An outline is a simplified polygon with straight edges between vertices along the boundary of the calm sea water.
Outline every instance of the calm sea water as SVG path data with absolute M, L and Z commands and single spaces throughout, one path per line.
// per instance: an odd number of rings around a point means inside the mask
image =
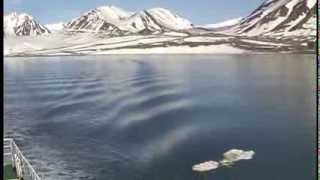
M 123 56 L 28 58 L 4 58 L 4 128 L 6 136 L 13 136 L 31 162 L 45 179 L 54 180 L 84 179 L 93 180 L 196 180 L 202 178 L 216 180 L 310 180 L 315 179 L 316 163 L 316 66 L 314 55 L 173 55 L 172 56 Z M 209 160 L 219 160 L 224 152 L 233 148 L 256 151 L 253 159 L 239 162 L 229 168 L 221 168 L 201 176 L 191 171 L 192 165 Z

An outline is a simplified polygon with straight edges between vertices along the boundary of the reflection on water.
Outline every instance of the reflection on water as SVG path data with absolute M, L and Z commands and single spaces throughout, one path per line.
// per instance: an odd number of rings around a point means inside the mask
M 252 160 L 242 162 L 231 168 L 222 168 L 208 174 L 208 179 L 241 180 L 257 180 L 284 179 L 297 180 L 314 178 L 315 152 L 316 104 L 315 91 L 315 57 L 311 55 L 201 55 L 155 55 L 153 56 L 104 56 L 94 57 L 8 58 L 4 60 L 4 118 L 5 134 L 16 138 L 19 144 L 36 167 L 48 179 L 112 179 L 116 180 L 139 179 L 159 180 L 168 179 L 186 180 L 197 179 L 191 168 L 195 164 L 212 159 L 219 159 L 222 153 L 230 149 L 251 149 L 257 153 Z

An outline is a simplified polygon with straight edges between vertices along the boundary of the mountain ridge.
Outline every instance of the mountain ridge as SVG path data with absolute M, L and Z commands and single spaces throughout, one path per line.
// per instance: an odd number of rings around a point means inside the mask
M 246 17 L 228 20 L 217 24 L 194 26 L 192 22 L 180 16 L 176 13 L 164 8 L 156 8 L 146 9 L 135 12 L 127 11 L 112 5 L 102 6 L 90 10 L 76 18 L 63 24 L 47 27 L 40 24 L 34 20 L 32 16 L 25 14 L 18 15 L 18 20 L 20 16 L 29 17 L 24 21 L 32 21 L 25 24 L 33 24 L 34 28 L 29 26 L 25 27 L 21 24 L 16 27 L 9 23 L 5 24 L 5 34 L 15 34 L 19 36 L 24 35 L 38 35 L 50 33 L 50 27 L 55 31 L 59 29 L 76 32 L 86 32 L 105 33 L 114 36 L 120 36 L 134 34 L 157 34 L 165 32 L 177 32 L 186 31 L 199 28 L 203 28 L 212 31 L 231 35 L 252 36 L 268 35 L 266 36 L 279 35 L 285 36 L 288 35 L 304 36 L 310 34 L 314 35 L 316 30 L 310 26 L 316 17 L 316 0 L 265 0 L 262 4 Z M 299 33 L 291 33 L 296 30 Z M 5 17 L 4 19 L 9 19 Z
M 103 32 L 111 34 L 116 31 L 116 35 L 119 35 L 137 33 L 145 33 L 147 32 L 152 33 L 168 31 L 176 31 L 184 29 L 191 28 L 192 23 L 188 20 L 183 18 L 167 9 L 161 8 L 157 8 L 147 9 L 135 12 L 131 12 L 118 8 L 114 6 L 102 6 L 89 11 L 78 17 L 70 21 L 65 24 L 65 29 L 69 30 L 78 31 L 82 31 Z
M 303 24 L 307 22 L 311 18 L 316 16 L 316 0 L 266 0 L 256 9 L 250 14 L 246 17 L 235 27 L 228 31 L 236 34 L 240 34 L 250 36 L 257 36 L 263 34 L 272 35 L 272 33 L 287 32 L 291 32 L 295 30 L 303 28 Z
M 5 37 L 5 56 L 64 55 L 77 55 L 123 53 L 231 53 L 280 52 L 311 53 L 315 53 L 316 31 L 315 0 L 266 0 L 255 10 L 247 16 L 238 21 L 227 21 L 220 23 L 213 28 L 208 27 L 194 26 L 192 22 L 167 9 L 161 8 L 155 8 L 143 10 L 135 12 L 128 11 L 112 6 L 97 7 L 66 23 L 54 24 L 48 25 L 48 32 L 38 33 L 32 31 L 29 33 L 23 33 L 17 38 L 13 38 Z M 22 36 L 49 34 L 49 29 L 54 32 L 49 35 L 32 38 Z M 25 29 L 30 29 L 28 25 Z M 26 19 L 33 20 L 31 17 Z

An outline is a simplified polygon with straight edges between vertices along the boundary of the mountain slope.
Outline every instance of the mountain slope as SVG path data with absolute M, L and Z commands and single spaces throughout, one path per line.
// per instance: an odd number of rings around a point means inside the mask
M 45 34 L 50 33 L 50 30 L 49 30 L 44 26 L 35 21 L 33 17 L 25 13 L 18 13 L 15 12 L 8 14 L 3 17 L 4 23 L 4 35 L 7 36 L 29 36 Z
M 248 16 L 241 21 L 236 27 L 232 29 L 232 32 L 239 34 L 251 36 L 255 36 L 263 34 L 266 35 L 270 35 L 282 33 L 284 35 L 291 32 L 292 36 L 294 31 L 301 31 L 302 29 L 306 29 L 310 30 L 310 28 L 304 26 L 311 18 L 315 18 L 316 14 L 316 0 L 267 0 Z M 312 31 L 312 35 L 315 35 L 316 31 Z M 315 29 L 316 23 L 311 29 Z
M 204 28 L 212 29 L 223 28 L 233 26 L 238 24 L 243 18 L 241 17 L 237 18 L 236 18 L 220 22 L 213 24 L 209 24 L 197 26 L 197 27 Z
M 133 13 L 134 12 L 128 12 L 119 8 L 112 6 L 105 6 L 103 7 L 99 7 L 86 13 L 83 15 L 65 24 L 65 28 L 70 30 L 79 31 L 84 31 L 103 32 L 108 33 L 114 35 L 136 33 L 145 34 L 149 34 L 158 32 L 169 31 L 179 31 L 179 30 L 191 28 L 192 26 L 191 22 L 177 15 L 166 9 L 160 8 L 154 8 L 149 10 L 145 10 Z
M 176 31 L 181 30 L 192 28 L 193 25 L 192 24 L 189 20 L 183 18 L 167 9 L 161 8 L 155 8 L 147 10 L 146 11 L 150 17 L 152 17 L 154 21 L 162 27 L 167 29 L 170 30 Z
M 55 23 L 47 24 L 44 26 L 52 32 L 59 32 L 63 30 L 64 28 L 64 23 L 62 22 L 57 22 L 59 23 Z

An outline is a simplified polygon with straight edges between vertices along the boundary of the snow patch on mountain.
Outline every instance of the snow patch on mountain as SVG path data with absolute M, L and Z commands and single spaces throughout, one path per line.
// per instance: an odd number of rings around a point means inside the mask
M 240 48 L 234 47 L 228 43 L 225 43 L 226 38 L 213 38 L 207 37 L 207 41 L 204 36 L 196 37 L 187 37 L 189 36 L 182 37 L 181 34 L 145 35 L 138 35 L 115 37 L 107 37 L 96 35 L 92 33 L 76 33 L 72 36 L 60 33 L 62 34 L 53 34 L 49 36 L 28 37 L 18 38 L 19 37 L 5 39 L 4 46 L 5 55 L 8 55 L 12 56 L 21 54 L 28 55 L 51 55 L 64 53 L 70 55 L 75 54 L 100 54 L 119 53 L 123 54 L 130 53 L 130 54 L 135 53 L 141 54 L 142 53 L 150 54 L 155 53 L 236 53 L 245 52 L 245 50 L 241 50 Z
M 218 23 L 203 25 L 199 25 L 196 27 L 209 28 L 219 28 L 231 26 L 238 24 L 243 18 L 241 17 L 237 18 L 236 18 L 224 21 Z
M 152 9 L 146 10 L 154 19 L 156 22 L 162 26 L 172 30 L 180 30 L 192 28 L 192 23 L 188 20 L 183 18 L 175 13 L 174 13 L 167 9 L 161 8 L 154 8 Z
M 122 31 L 132 33 L 143 33 L 145 30 L 145 33 L 150 33 L 154 32 L 161 31 L 161 27 L 155 22 L 153 20 L 145 11 L 140 11 L 142 12 L 135 13 L 131 16 L 128 18 L 118 22 L 114 25 L 117 27 Z
M 56 23 L 46 24 L 45 27 L 46 27 L 52 32 L 58 32 L 63 30 L 64 28 L 64 22 L 60 22 Z
M 314 7 L 317 2 L 317 0 L 308 0 L 307 3 L 307 5 L 309 9 L 313 8 L 313 5 Z
M 277 30 L 279 31 L 273 32 L 269 32 L 264 35 L 270 36 L 279 37 L 293 36 L 300 37 L 305 37 L 306 39 L 315 40 L 317 35 L 316 24 L 317 18 L 314 16 L 310 18 L 303 24 L 302 24 L 301 28 L 291 31 L 290 31 L 287 29 Z M 297 22 L 292 22 L 292 25 L 289 27 L 291 27 L 297 24 Z
M 106 21 L 110 23 L 115 24 L 133 15 L 133 12 L 130 12 L 114 6 L 110 5 L 108 6 L 103 6 L 96 8 L 98 14 Z

